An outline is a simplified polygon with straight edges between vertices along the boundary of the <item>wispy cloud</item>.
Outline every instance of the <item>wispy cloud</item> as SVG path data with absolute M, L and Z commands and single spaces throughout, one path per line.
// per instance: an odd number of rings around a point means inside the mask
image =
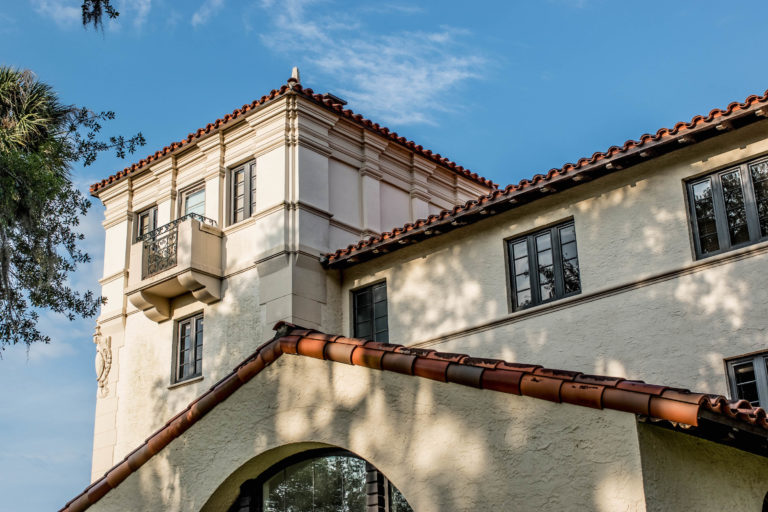
M 193 15 L 191 19 L 191 23 L 194 28 L 204 24 L 218 11 L 223 7 L 224 0 L 205 0 L 203 3 Z
M 359 14 L 367 9 L 342 15 L 333 6 L 312 5 L 310 15 L 308 6 L 319 3 L 315 0 L 291 0 L 280 2 L 280 9 L 268 9 L 275 0 L 263 0 L 262 12 L 271 12 L 273 30 L 261 36 L 263 43 L 276 51 L 296 55 L 304 70 L 330 77 L 339 87 L 338 92 L 357 108 L 389 123 L 433 123 L 435 113 L 446 110 L 447 97 L 467 80 L 479 77 L 481 68 L 486 60 L 481 52 L 466 43 L 471 35 L 467 30 L 444 26 L 432 30 L 400 31 L 378 34 L 365 29 L 365 19 Z M 397 4 L 382 7 L 402 11 Z
M 117 6 L 120 15 L 118 19 L 104 19 L 109 31 L 114 32 L 121 32 L 129 23 L 137 30 L 142 29 L 148 19 L 149 14 L 152 8 L 152 0 L 119 0 Z
M 71 0 L 33 0 L 32 3 L 37 13 L 52 20 L 62 27 L 70 27 L 81 23 L 82 12 L 78 2 Z

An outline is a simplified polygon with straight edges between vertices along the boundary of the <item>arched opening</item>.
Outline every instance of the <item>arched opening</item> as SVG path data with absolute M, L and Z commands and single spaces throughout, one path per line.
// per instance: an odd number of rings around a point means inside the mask
M 239 495 L 230 508 L 228 512 L 413 512 L 402 493 L 374 466 L 351 452 L 340 449 L 319 449 L 303 452 L 285 459 L 269 468 L 258 477 L 244 482 L 240 487 Z

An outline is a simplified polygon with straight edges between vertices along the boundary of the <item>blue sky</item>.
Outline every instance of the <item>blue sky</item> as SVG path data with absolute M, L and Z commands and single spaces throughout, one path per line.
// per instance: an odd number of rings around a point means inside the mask
M 768 68 L 764 61 L 764 2 L 660 1 L 639 3 L 580 0 L 509 1 L 492 3 L 379 1 L 374 3 L 333 1 L 115 0 L 121 15 L 118 21 L 107 23 L 103 34 L 81 29 L 78 0 L 21 0 L 0 4 L 0 64 L 30 69 L 58 90 L 63 101 L 97 110 L 114 110 L 118 117 L 104 132 L 129 135 L 142 130 L 149 144 L 127 162 L 104 156 L 93 167 L 73 169 L 73 177 L 82 188 L 283 84 L 294 65 L 300 66 L 303 85 L 346 98 L 353 109 L 499 183 L 508 184 L 691 117 L 768 89 Z M 54 316 L 45 316 L 41 324 L 54 340 L 49 346 L 7 348 L 0 365 L 0 511 L 57 509 L 88 484 L 96 386 L 93 366 L 92 319 L 70 323 Z M 94 262 L 81 268 L 72 280 L 76 287 L 98 289 L 103 254 L 102 209 L 96 204 L 82 224 Z

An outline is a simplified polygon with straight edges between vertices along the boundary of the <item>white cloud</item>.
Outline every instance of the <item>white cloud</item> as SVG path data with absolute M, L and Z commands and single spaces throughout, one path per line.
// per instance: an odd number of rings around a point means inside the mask
M 148 16 L 149 12 L 151 8 L 151 0 L 130 0 L 126 2 L 130 7 L 130 11 L 135 11 L 135 17 L 133 21 L 135 27 L 140 28 L 145 22 Z
M 193 27 L 196 27 L 207 23 L 212 16 L 223 6 L 225 0 L 205 0 L 203 3 L 193 15 L 191 19 L 191 23 Z
M 49 18 L 56 22 L 60 27 L 69 27 L 81 23 L 82 15 L 81 7 L 79 2 L 75 0 L 34 0 L 32 2 L 37 13 L 41 15 Z
M 431 30 L 405 31 L 377 34 L 365 29 L 364 20 L 352 13 L 342 14 L 331 8 L 327 16 L 318 5 L 313 5 L 310 17 L 307 6 L 319 3 L 315 0 L 288 0 L 280 4 L 280 9 L 267 9 L 273 0 L 262 0 L 264 12 L 274 12 L 272 23 L 274 30 L 262 35 L 262 42 L 277 51 L 297 55 L 306 76 L 308 71 L 331 77 L 339 88 L 337 92 L 361 110 L 388 123 L 432 123 L 435 112 L 446 111 L 446 97 L 467 80 L 480 77 L 480 71 L 485 59 L 480 52 L 467 46 L 468 31 L 451 27 L 441 27 Z

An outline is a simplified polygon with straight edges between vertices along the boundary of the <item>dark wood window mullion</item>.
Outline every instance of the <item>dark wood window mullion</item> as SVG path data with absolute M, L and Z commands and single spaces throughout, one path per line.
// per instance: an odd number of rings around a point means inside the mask
M 540 304 L 542 301 L 540 286 L 538 260 L 538 255 L 535 240 L 535 236 L 530 236 L 526 237 L 528 254 L 531 297 L 531 304 L 534 305 Z
M 727 214 L 723 195 L 723 191 L 719 174 L 712 176 L 711 182 L 713 207 L 716 226 L 718 238 L 719 250 L 709 254 L 714 254 L 725 251 L 730 250 L 731 246 L 730 239 L 730 228 L 727 219 Z
M 761 228 L 760 228 L 756 197 L 750 172 L 747 164 L 740 165 L 740 174 L 742 182 L 742 189 L 744 196 L 747 224 L 749 235 L 750 243 L 761 239 Z

